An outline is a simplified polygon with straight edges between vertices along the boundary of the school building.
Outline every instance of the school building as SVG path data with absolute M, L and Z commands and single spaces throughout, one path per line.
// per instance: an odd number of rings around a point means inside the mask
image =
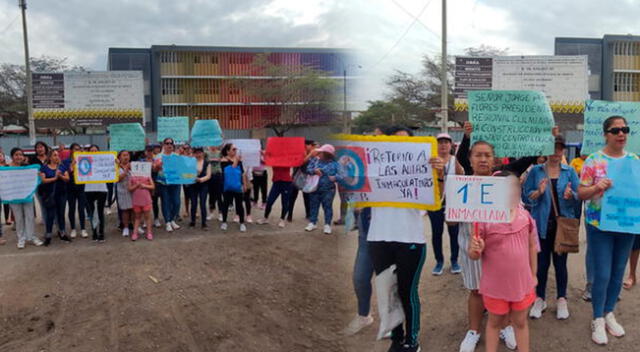
M 267 54 L 270 62 L 279 65 L 294 67 L 307 66 L 326 72 L 328 77 L 339 80 L 340 84 L 347 81 L 348 52 L 340 49 L 228 47 L 159 45 L 148 48 L 108 48 L 108 70 L 142 70 L 145 89 L 145 114 L 149 131 L 157 131 L 156 119 L 160 116 L 187 116 L 191 118 L 218 119 L 223 129 L 242 130 L 263 130 L 271 124 L 278 121 L 280 114 L 278 106 L 272 101 L 261 101 L 247 93 L 237 81 L 276 79 L 279 77 L 269 77 L 255 68 L 252 64 L 258 54 Z M 302 125 L 328 123 L 335 115 L 323 113 L 300 117 L 296 122 Z M 342 86 L 335 93 L 341 94 Z
M 589 92 L 592 99 L 597 99 L 613 101 L 640 101 L 640 36 L 628 35 L 604 35 L 603 38 L 585 38 L 559 37 L 555 38 L 555 55 L 588 55 L 589 79 Z

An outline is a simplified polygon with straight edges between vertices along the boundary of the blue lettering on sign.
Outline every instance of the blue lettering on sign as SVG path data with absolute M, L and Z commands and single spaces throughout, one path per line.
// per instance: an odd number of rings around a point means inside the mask
M 495 185 L 493 184 L 482 184 L 481 187 L 481 204 L 493 204 L 493 202 L 487 200 L 486 202 L 485 199 L 485 195 L 491 194 L 489 192 L 485 192 L 485 187 L 492 187 Z
M 463 195 L 463 203 L 466 204 L 468 200 L 468 190 L 469 184 L 467 183 L 457 191 L 457 194 L 461 193 L 459 192 L 464 192 Z

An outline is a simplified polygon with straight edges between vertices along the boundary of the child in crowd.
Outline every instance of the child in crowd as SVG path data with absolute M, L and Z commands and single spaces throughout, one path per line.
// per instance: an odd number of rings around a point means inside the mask
M 495 352 L 498 348 L 500 329 L 510 320 L 514 327 L 518 351 L 528 352 L 530 343 L 527 316 L 528 309 L 533 303 L 536 297 L 534 290 L 537 284 L 536 274 L 537 270 L 537 253 L 539 249 L 536 225 L 533 219 L 520 203 L 519 198 L 521 191 L 519 179 L 512 172 L 502 171 L 497 176 L 507 177 L 510 185 L 512 194 L 511 219 L 510 223 L 484 223 L 476 224 L 474 233 L 468 250 L 469 257 L 474 260 L 482 259 L 482 275 L 480 281 L 480 293 L 489 316 L 486 328 L 486 335 L 485 340 L 487 352 Z
M 152 228 L 152 193 L 156 186 L 150 177 L 138 176 L 131 176 L 128 189 L 131 193 L 132 205 L 135 216 L 134 225 L 134 229 L 139 229 L 143 219 L 146 224 L 146 237 L 149 241 L 153 239 Z M 138 232 L 134 230 L 131 236 L 131 240 L 135 242 L 138 238 Z

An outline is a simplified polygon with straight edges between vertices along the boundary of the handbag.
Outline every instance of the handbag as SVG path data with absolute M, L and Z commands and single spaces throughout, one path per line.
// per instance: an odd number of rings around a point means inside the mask
M 300 169 L 294 173 L 293 180 L 293 182 L 295 186 L 298 190 L 303 190 L 306 183 L 307 175 Z
M 316 191 L 318 187 L 320 176 L 316 175 L 307 175 L 305 184 L 302 190 L 305 193 L 312 193 Z
M 556 220 L 556 235 L 554 245 L 554 251 L 559 254 L 568 253 L 579 253 L 579 235 L 580 219 L 563 217 L 559 213 L 555 197 L 551 193 L 552 202 Z M 545 172 L 546 174 L 546 167 Z

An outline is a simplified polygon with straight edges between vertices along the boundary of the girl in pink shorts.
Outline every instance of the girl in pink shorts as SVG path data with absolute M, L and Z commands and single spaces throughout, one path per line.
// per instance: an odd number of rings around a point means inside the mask
M 135 215 L 134 228 L 133 234 L 131 236 L 131 240 L 135 242 L 138 238 L 138 234 L 137 230 L 141 224 L 143 217 L 146 224 L 146 237 L 149 241 L 153 239 L 152 228 L 153 228 L 152 217 L 152 198 L 151 194 L 155 187 L 153 180 L 149 177 L 134 176 L 136 177 L 131 177 L 129 185 L 129 190 L 131 194 L 133 209 Z
M 522 352 L 528 352 L 530 344 L 527 314 L 529 308 L 536 298 L 534 290 L 537 283 L 536 275 L 537 267 L 537 254 L 539 247 L 535 222 L 530 215 L 520 204 L 519 197 L 521 193 L 519 180 L 515 175 L 507 171 L 503 171 L 497 175 L 509 178 L 513 193 L 511 216 L 511 222 L 498 224 L 490 223 L 481 223 L 477 225 L 477 233 L 473 236 L 468 250 L 470 258 L 475 260 L 482 259 L 482 275 L 480 281 L 480 290 L 485 308 L 489 311 L 489 317 L 486 328 L 486 352 L 493 352 L 497 351 L 499 340 L 499 331 L 509 319 L 514 327 L 518 350 Z

